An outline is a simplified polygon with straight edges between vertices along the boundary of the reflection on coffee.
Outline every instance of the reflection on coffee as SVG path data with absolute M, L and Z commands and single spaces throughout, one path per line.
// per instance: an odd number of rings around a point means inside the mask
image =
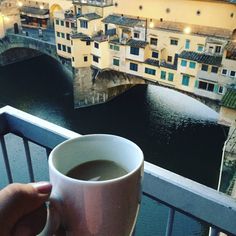
M 91 161 L 80 164 L 75 167 L 69 171 L 66 175 L 69 177 L 81 180 L 94 181 L 102 181 L 117 178 L 122 176 L 128 173 L 126 170 L 114 162 L 113 161 L 103 160 L 93 160 L 95 161 Z

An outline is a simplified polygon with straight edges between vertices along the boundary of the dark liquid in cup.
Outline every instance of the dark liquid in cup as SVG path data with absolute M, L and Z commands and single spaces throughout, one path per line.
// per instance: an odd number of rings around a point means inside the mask
M 93 160 L 95 161 L 91 161 L 80 164 L 72 169 L 66 174 L 67 176 L 75 179 L 91 181 L 102 181 L 117 178 L 122 176 L 128 173 L 126 170 L 114 162 L 113 161 L 103 160 Z

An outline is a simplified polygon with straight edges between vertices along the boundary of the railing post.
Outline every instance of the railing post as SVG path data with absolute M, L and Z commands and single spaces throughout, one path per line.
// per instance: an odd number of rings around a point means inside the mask
M 211 227 L 209 231 L 209 236 L 219 236 L 220 232 L 218 229 Z
M 31 157 L 30 153 L 29 144 L 27 139 L 23 138 L 23 140 L 25 151 L 27 162 L 29 174 L 30 180 L 32 182 L 34 182 L 34 175 L 33 170 Z
M 172 235 L 173 227 L 175 212 L 176 211 L 172 208 L 170 208 L 169 211 L 168 219 L 167 221 L 166 232 L 165 236 L 170 236 Z
M 9 158 L 8 157 L 6 145 L 5 141 L 4 136 L 0 136 L 0 139 L 2 151 L 4 162 L 6 170 L 9 183 L 13 183 L 13 179 L 10 166 L 9 162 Z

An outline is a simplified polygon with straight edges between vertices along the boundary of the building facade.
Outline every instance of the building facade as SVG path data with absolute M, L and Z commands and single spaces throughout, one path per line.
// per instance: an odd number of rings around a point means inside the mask
M 92 67 L 98 71 L 113 70 L 139 76 L 146 80 L 200 96 L 216 100 L 221 100 L 228 87 L 236 83 L 236 42 L 236 4 L 226 1 L 177 0 L 136 1 L 132 0 L 128 1 L 122 0 L 75 0 L 66 8 L 56 13 L 54 22 L 58 55 L 71 63 L 74 68 Z

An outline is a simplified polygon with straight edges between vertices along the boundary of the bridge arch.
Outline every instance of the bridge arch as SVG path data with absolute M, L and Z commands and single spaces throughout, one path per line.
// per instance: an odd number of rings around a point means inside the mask
M 18 49 L 22 50 L 23 49 L 27 49 L 34 50 L 40 53 L 45 54 L 59 61 L 60 61 L 59 57 L 57 56 L 56 45 L 49 42 L 45 42 L 42 40 L 40 40 L 16 34 L 8 34 L 7 36 L 1 39 L 0 40 L 0 65 L 3 65 L 7 58 L 3 59 L 4 56 L 11 55 L 7 53 L 6 52 L 13 49 Z

